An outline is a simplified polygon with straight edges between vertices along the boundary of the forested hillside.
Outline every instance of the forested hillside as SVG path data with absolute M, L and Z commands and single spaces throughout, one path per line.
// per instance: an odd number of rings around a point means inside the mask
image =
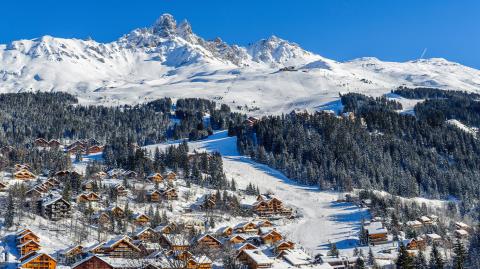
M 343 190 L 350 190 L 355 187 L 362 188 L 373 188 L 404 196 L 421 196 L 443 198 L 453 195 L 465 201 L 463 211 L 469 211 L 472 207 L 471 201 L 479 196 L 480 154 L 480 143 L 474 136 L 444 123 L 434 124 L 422 117 L 417 118 L 393 111 L 402 107 L 399 103 L 382 98 L 372 98 L 357 94 L 348 94 L 341 96 L 344 112 L 355 113 L 340 117 L 324 112 L 308 113 L 293 113 L 286 115 L 265 117 L 256 123 L 253 127 L 243 126 L 237 128 L 238 146 L 242 153 L 250 155 L 256 160 L 274 167 L 284 172 L 288 176 L 306 184 L 317 185 L 322 189 L 333 188 Z

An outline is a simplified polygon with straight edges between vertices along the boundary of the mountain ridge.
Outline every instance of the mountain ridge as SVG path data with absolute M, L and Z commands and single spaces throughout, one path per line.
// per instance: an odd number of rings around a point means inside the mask
M 273 36 L 258 41 L 247 46 L 230 45 L 218 38 L 211 40 L 206 40 L 195 34 L 187 20 L 178 24 L 171 14 L 162 14 L 151 27 L 134 29 L 113 42 L 103 43 L 92 40 L 68 39 L 46 36 L 30 40 L 19 40 L 0 46 L 0 92 L 43 91 L 65 91 L 77 95 L 83 102 L 97 104 L 137 103 L 164 96 L 177 97 L 200 97 L 213 99 L 252 111 L 275 113 L 295 109 L 315 109 L 338 99 L 338 93 L 354 91 L 374 95 L 382 94 L 398 86 L 424 86 L 480 92 L 480 71 L 441 58 L 421 59 L 404 62 L 385 62 L 373 57 L 366 57 L 340 62 L 326 58 L 303 49 L 298 44 Z

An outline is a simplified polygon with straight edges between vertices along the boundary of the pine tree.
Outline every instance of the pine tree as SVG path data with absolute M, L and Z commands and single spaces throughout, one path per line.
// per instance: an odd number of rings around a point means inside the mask
M 14 225 L 15 208 L 12 194 L 10 192 L 7 199 L 7 206 L 6 211 L 4 217 L 4 221 L 5 227 L 9 228 Z
M 471 236 L 469 244 L 467 259 L 469 268 L 480 268 L 480 223 L 477 228 L 476 228 Z
M 375 258 L 373 252 L 371 248 L 369 248 L 368 256 L 368 260 L 367 261 L 369 266 L 374 266 L 375 264 Z
M 330 248 L 327 254 L 329 256 L 333 256 L 338 258 L 339 254 L 339 250 L 338 250 L 336 245 L 335 243 L 331 243 L 330 246 Z
M 429 267 L 431 269 L 443 269 L 445 263 L 439 250 L 438 249 L 438 245 L 435 243 L 434 243 L 430 254 Z
M 424 254 L 423 251 L 420 250 L 413 260 L 413 264 L 415 269 L 428 269 L 428 264 Z
M 413 261 L 411 257 L 410 257 L 406 248 L 402 243 L 400 246 L 399 253 L 397 258 L 396 265 L 398 269 L 413 269 Z
M 458 239 L 457 239 L 454 245 L 453 250 L 454 253 L 453 258 L 453 268 L 456 269 L 464 269 L 465 267 L 465 262 L 467 258 L 467 253 L 465 248 L 462 242 Z
M 237 187 L 236 184 L 237 186 L 235 179 L 232 178 L 230 185 L 231 192 L 232 191 L 236 191 Z
M 359 255 L 359 250 L 356 246 L 353 251 L 353 256 L 356 257 Z
M 364 269 L 366 268 L 364 260 L 360 257 L 358 257 L 356 261 L 355 266 L 354 268 L 357 269 Z

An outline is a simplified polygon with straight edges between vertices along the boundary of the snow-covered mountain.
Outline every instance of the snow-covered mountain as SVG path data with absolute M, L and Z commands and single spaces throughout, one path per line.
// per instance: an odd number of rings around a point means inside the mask
M 352 91 L 375 95 L 383 94 L 400 85 L 436 87 L 480 92 L 480 71 L 442 59 L 428 59 L 404 62 L 384 62 L 374 58 L 361 58 L 346 62 L 337 62 L 304 50 L 299 45 L 273 36 L 244 47 L 225 43 L 220 38 L 206 40 L 196 35 L 187 21 L 178 24 L 170 14 L 163 14 L 151 27 L 136 29 L 110 43 L 100 43 L 92 40 L 66 39 L 47 36 L 31 40 L 19 40 L 6 45 L 0 45 L 0 92 L 43 91 L 65 91 L 77 95 L 82 102 L 96 104 L 138 103 L 165 96 L 176 97 L 200 97 L 214 99 L 232 106 L 262 113 L 288 112 L 293 109 L 338 109 L 338 93 Z

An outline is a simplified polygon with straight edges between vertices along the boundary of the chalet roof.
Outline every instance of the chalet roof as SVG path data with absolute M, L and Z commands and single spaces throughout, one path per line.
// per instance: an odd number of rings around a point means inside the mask
M 106 243 L 104 242 L 100 242 L 96 243 L 92 245 L 85 248 L 85 251 L 88 252 L 93 251 L 101 247 Z
M 122 208 L 116 205 L 112 205 L 108 207 L 107 206 L 106 211 L 112 211 L 117 208 L 121 210 L 122 211 L 124 211 Z
M 422 224 L 421 222 L 417 220 L 412 220 L 414 221 L 407 221 L 406 224 L 408 226 L 421 226 Z
M 67 254 L 76 249 L 79 248 L 83 249 L 83 246 L 79 245 L 75 245 L 70 247 L 69 247 L 65 249 L 59 251 L 60 254 Z
M 120 236 L 115 237 L 104 243 L 102 247 L 109 248 L 113 247 L 114 246 L 122 241 L 124 241 L 128 242 L 128 243 L 136 248 L 138 248 L 132 244 L 132 239 L 129 237 L 125 235 L 122 235 Z
M 157 233 L 157 231 L 156 231 L 150 227 L 144 227 L 146 228 L 141 227 L 137 229 L 133 232 L 134 236 L 138 236 L 148 231 L 155 233 Z
M 148 219 L 149 219 L 151 218 L 147 215 L 143 213 L 136 213 L 131 216 L 135 219 L 137 219 L 143 216 L 147 218 Z
M 465 223 L 461 222 L 456 222 L 455 225 L 460 228 L 464 229 L 468 229 L 471 227 Z
M 431 234 L 426 234 L 427 237 L 431 239 L 439 239 L 443 238 L 439 235 L 435 233 L 429 233 Z
M 190 244 L 189 240 L 183 235 L 181 234 L 162 234 L 162 235 L 168 243 L 172 245 L 185 246 L 189 246 Z
M 46 206 L 50 205 L 59 201 L 61 201 L 69 205 L 70 205 L 70 203 L 64 199 L 59 195 L 55 195 L 53 196 L 48 196 L 42 199 L 42 206 Z
M 212 260 L 205 255 L 200 255 L 202 256 L 194 256 L 190 259 L 193 260 L 197 263 L 202 264 L 212 263 Z
M 371 222 L 369 225 L 364 227 L 367 231 L 368 231 L 369 235 L 376 234 L 381 234 L 388 233 L 387 229 L 384 228 L 382 223 L 380 222 Z
M 221 244 L 221 241 L 220 241 L 215 237 L 213 235 L 206 233 L 208 234 L 204 234 L 198 237 L 197 240 L 197 241 L 201 241 L 204 238 L 209 237 L 216 241 L 217 242 Z
M 303 251 L 299 249 L 290 249 L 286 250 L 283 250 L 281 255 L 285 260 L 294 266 L 298 266 L 310 264 L 312 263 L 312 258 L 307 254 Z
M 269 264 L 269 265 L 273 264 L 273 260 L 271 259 L 267 256 L 260 250 L 259 249 L 255 249 L 249 250 L 245 249 L 241 251 L 244 253 L 252 259 L 257 265 L 264 264 Z
M 18 230 L 16 233 L 17 236 L 23 233 L 28 232 L 26 233 L 30 233 L 32 232 L 31 230 L 27 228 L 23 228 L 23 229 Z
M 22 248 L 22 247 L 27 245 L 31 243 L 36 244 L 34 245 L 40 246 L 40 244 L 35 241 L 31 240 L 28 241 L 20 245 L 18 245 L 18 248 Z
M 455 233 L 456 233 L 463 236 L 464 235 L 468 235 L 469 233 L 465 230 L 461 229 L 457 229 L 456 231 L 455 229 Z
M 267 234 L 271 232 L 272 231 L 277 230 L 273 227 L 260 227 L 259 230 L 260 234 Z
M 45 256 L 47 256 L 51 259 L 55 261 L 57 260 L 55 259 L 51 256 L 45 253 L 41 252 L 38 252 L 34 255 L 33 255 L 30 257 L 26 259 L 22 262 L 21 261 L 20 267 L 26 264 L 27 264 L 33 260 L 41 256 L 47 255 Z
M 281 235 L 278 231 L 274 230 L 272 230 L 268 232 L 261 235 L 262 239 L 263 238 L 269 235 L 273 234 L 277 234 L 281 236 Z
M 24 235 L 17 236 L 17 239 L 20 239 L 27 236 L 28 235 L 33 235 L 33 236 L 38 238 L 38 236 L 32 232 L 30 230 L 29 232 L 22 234 Z
M 252 222 L 240 222 L 242 223 L 238 223 L 234 228 L 234 229 L 243 228 L 249 224 L 253 224 L 256 228 L 256 224 Z
M 149 195 L 151 195 L 155 193 L 161 194 L 159 190 L 155 189 L 151 189 L 153 190 L 150 190 L 146 193 Z
M 425 216 L 422 216 L 418 219 L 422 222 L 428 222 L 432 221 L 429 217 Z
M 237 250 L 243 249 L 244 247 L 248 245 L 254 248 L 255 249 L 259 249 L 254 245 L 250 243 L 246 242 L 244 243 L 234 244 L 234 248 Z

